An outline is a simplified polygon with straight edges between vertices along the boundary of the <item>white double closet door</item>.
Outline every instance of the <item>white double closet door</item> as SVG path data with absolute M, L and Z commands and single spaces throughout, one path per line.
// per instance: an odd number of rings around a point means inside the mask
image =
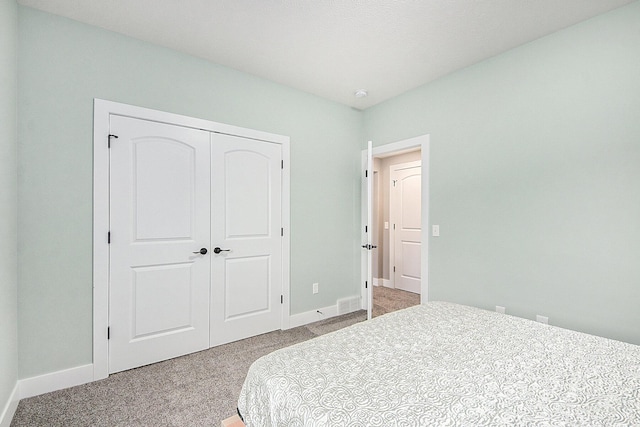
M 110 155 L 110 193 L 109 372 L 113 373 L 175 357 L 280 328 L 282 313 L 281 163 L 282 153 L 279 144 L 138 119 L 112 115 L 110 121 L 111 144 Z

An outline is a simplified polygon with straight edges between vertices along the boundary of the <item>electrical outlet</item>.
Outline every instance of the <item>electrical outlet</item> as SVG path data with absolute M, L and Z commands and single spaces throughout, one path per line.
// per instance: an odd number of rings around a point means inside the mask
M 317 294 L 319 291 L 319 284 L 317 283 L 313 283 L 312 287 L 313 291 L 313 294 Z
M 548 317 L 539 315 L 536 315 L 536 321 L 544 324 L 548 324 Z
M 507 309 L 503 306 L 497 306 L 499 305 L 495 306 L 495 311 L 502 314 L 505 314 L 506 310 Z

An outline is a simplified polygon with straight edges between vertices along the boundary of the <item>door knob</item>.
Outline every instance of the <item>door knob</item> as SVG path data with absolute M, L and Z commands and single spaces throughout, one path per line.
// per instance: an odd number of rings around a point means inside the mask
M 222 249 L 218 247 L 217 247 L 213 249 L 214 253 L 219 254 L 221 252 L 226 251 L 230 251 L 230 249 Z
M 199 254 L 204 255 L 208 253 L 206 252 L 208 252 L 206 248 L 202 248 L 198 251 L 192 252 L 195 254 Z

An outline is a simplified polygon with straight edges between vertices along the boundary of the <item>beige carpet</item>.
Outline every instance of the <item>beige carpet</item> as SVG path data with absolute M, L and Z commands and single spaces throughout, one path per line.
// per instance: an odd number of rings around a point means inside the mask
M 159 363 L 115 374 L 104 380 L 21 400 L 10 427 L 31 426 L 218 426 L 222 420 L 234 414 L 241 387 L 249 367 L 256 359 L 275 350 L 334 331 L 366 319 L 366 311 L 360 311 L 284 331 L 277 331 Z M 409 292 L 374 286 L 374 316 L 418 304 L 420 296 Z
M 420 295 L 418 294 L 406 291 L 379 286 L 373 286 L 373 306 L 372 317 L 376 317 L 389 312 L 395 311 L 412 306 L 420 304 Z
M 22 400 L 11 423 L 11 427 L 28 426 L 218 426 L 222 420 L 234 414 L 241 387 L 249 367 L 256 359 L 273 351 L 350 325 L 367 319 L 365 310 L 284 331 L 277 331 L 163 362 L 115 374 L 103 380 Z

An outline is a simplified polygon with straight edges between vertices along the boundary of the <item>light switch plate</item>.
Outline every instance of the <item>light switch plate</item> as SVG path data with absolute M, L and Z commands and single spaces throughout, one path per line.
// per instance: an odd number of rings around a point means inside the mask
M 437 237 L 440 235 L 439 229 L 439 225 L 432 225 L 432 236 Z

